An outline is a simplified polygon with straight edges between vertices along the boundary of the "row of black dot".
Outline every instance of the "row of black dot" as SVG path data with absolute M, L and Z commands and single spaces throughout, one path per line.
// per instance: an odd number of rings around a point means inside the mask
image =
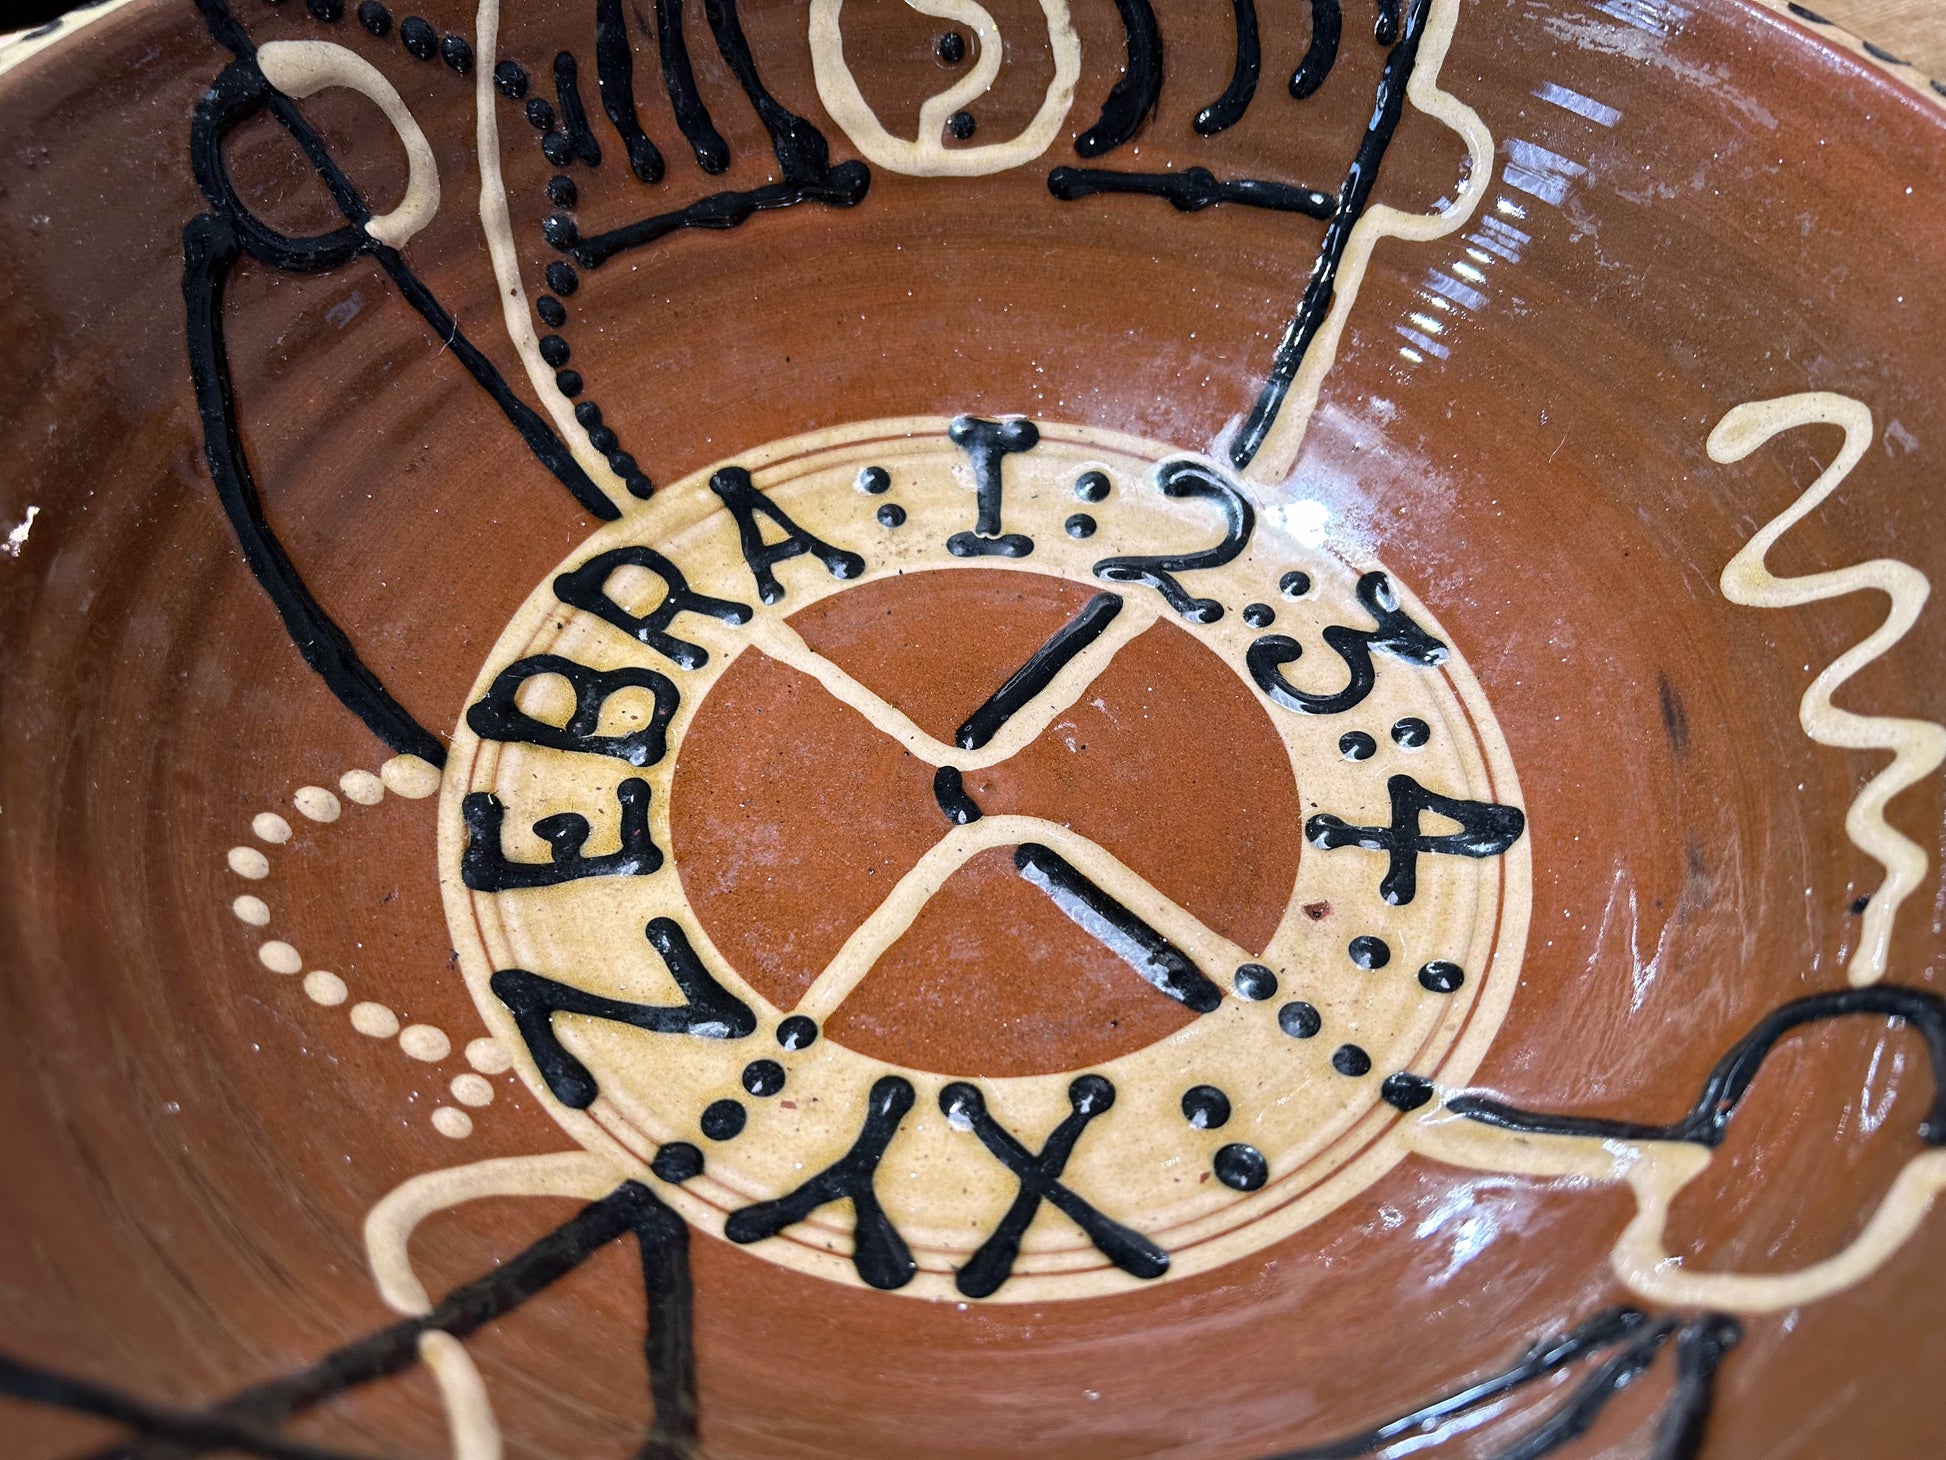
M 575 402 L 574 415 L 593 449 L 603 455 L 630 495 L 643 500 L 653 495 L 653 483 L 630 453 L 623 449 L 615 429 L 605 422 L 600 406 L 592 400 L 578 400 L 586 388 L 582 374 L 570 367 L 571 348 L 560 332 L 569 317 L 561 298 L 572 296 L 579 287 L 579 275 L 570 263 L 560 259 L 547 264 L 543 275 L 552 294 L 539 296 L 535 311 L 550 332 L 537 341 L 543 360 L 556 371 L 555 384 L 562 394 Z M 528 98 L 524 115 L 542 135 L 542 150 L 554 166 L 567 166 L 575 155 L 565 133 L 555 128 L 555 109 L 542 97 Z M 527 71 L 515 61 L 505 59 L 494 68 L 494 85 L 501 95 L 516 102 L 527 96 L 531 82 Z M 557 209 L 572 209 L 578 201 L 578 188 L 572 177 L 556 174 L 545 185 L 549 201 Z M 572 222 L 559 213 L 548 216 L 542 229 L 553 243 L 564 227 L 572 234 Z
M 940 35 L 935 44 L 935 53 L 941 64 L 950 68 L 964 63 L 969 50 L 965 37 L 957 31 L 949 30 Z M 954 113 L 947 119 L 946 128 L 955 139 L 961 141 L 970 140 L 977 129 L 977 121 L 970 112 L 963 109 Z
M 420 16 L 409 16 L 398 25 L 399 37 L 405 48 L 416 60 L 428 61 L 440 56 L 455 73 L 468 74 L 474 67 L 474 54 L 468 41 L 461 35 L 449 32 L 442 38 L 436 28 Z M 391 32 L 393 25 L 392 13 L 378 0 L 362 0 L 356 12 L 360 24 L 373 36 L 382 38 Z M 306 0 L 305 7 L 312 18 L 322 23 L 336 23 L 344 18 L 346 0 Z M 283 0 L 265 0 L 268 4 L 279 5 Z
M 660 1147 L 649 1169 L 662 1180 L 678 1184 L 701 1174 L 706 1163 L 702 1151 L 690 1142 L 671 1142 Z M 702 1135 L 714 1142 L 725 1142 L 742 1134 L 749 1115 L 743 1103 L 730 1097 L 711 1102 L 698 1118 Z M 770 1098 L 784 1091 L 788 1076 L 784 1066 L 774 1059 L 762 1058 L 749 1062 L 739 1076 L 743 1089 L 754 1098 Z M 807 1048 L 817 1041 L 819 1030 L 814 1020 L 795 1014 L 781 1021 L 774 1036 L 782 1049 L 793 1052 Z
M 1401 748 L 1409 750 L 1421 749 L 1430 742 L 1431 728 L 1424 719 L 1412 715 L 1397 720 L 1389 731 L 1390 737 Z M 1350 731 L 1342 735 L 1338 743 L 1341 754 L 1346 760 L 1361 761 L 1371 758 L 1378 749 L 1376 739 L 1366 731 Z
M 856 479 L 857 488 L 868 495 L 879 496 L 889 491 L 892 485 L 891 475 L 884 467 L 874 465 L 862 468 Z M 902 525 L 907 519 L 906 509 L 896 503 L 888 502 L 880 505 L 876 510 L 875 516 L 880 525 L 888 529 L 894 529 Z

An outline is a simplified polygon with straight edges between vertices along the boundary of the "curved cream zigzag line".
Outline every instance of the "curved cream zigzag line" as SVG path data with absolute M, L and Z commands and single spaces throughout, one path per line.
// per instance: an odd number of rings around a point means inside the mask
M 1857 464 L 1875 436 L 1870 410 L 1858 400 L 1828 392 L 1813 392 L 1739 405 L 1721 419 L 1708 437 L 1708 454 L 1718 464 L 1739 461 L 1781 432 L 1816 423 L 1842 426 L 1846 443 L 1831 464 L 1793 504 L 1757 532 L 1723 569 L 1719 587 L 1729 601 L 1751 607 L 1791 607 L 1876 588 L 1891 600 L 1887 617 L 1878 629 L 1836 659 L 1811 682 L 1800 702 L 1800 725 L 1817 744 L 1839 748 L 1889 750 L 1894 760 L 1867 783 L 1849 808 L 1844 824 L 1851 841 L 1885 867 L 1885 878 L 1866 906 L 1860 943 L 1847 965 L 1851 985 L 1873 984 L 1885 975 L 1894 920 L 1901 903 L 1923 882 L 1929 862 L 1924 849 L 1891 827 L 1883 814 L 1890 799 L 1946 762 L 1946 726 L 1922 720 L 1856 714 L 1833 706 L 1832 694 L 1858 671 L 1896 645 L 1913 625 L 1929 596 L 1929 579 L 1910 564 L 1888 558 L 1781 580 L 1769 572 L 1764 557 L 1779 538 L 1829 496 Z
M 933 738 L 901 712 L 828 659 L 809 648 L 795 630 L 780 619 L 766 617 L 750 627 L 748 641 L 770 657 L 816 680 L 829 694 L 858 713 L 917 758 L 936 767 L 951 766 L 966 772 L 998 764 L 1026 747 L 1078 701 L 1123 647 L 1155 623 L 1159 614 L 1125 601 L 1125 608 L 1093 644 L 1076 654 L 1033 701 L 1009 718 L 992 740 L 977 750 L 965 750 Z
M 399 249 L 436 216 L 441 194 L 437 165 L 427 137 L 391 82 L 371 63 L 340 44 L 320 40 L 267 42 L 256 51 L 259 68 L 272 87 L 297 100 L 332 87 L 343 87 L 365 96 L 382 110 L 406 151 L 408 164 L 407 184 L 398 206 L 386 213 L 371 217 L 364 230 L 380 242 Z
M 1426 243 L 1459 229 L 1472 217 L 1492 177 L 1493 135 L 1475 110 L 1439 87 L 1439 76 L 1457 23 L 1459 0 L 1433 0 L 1417 63 L 1408 82 L 1407 96 L 1418 110 L 1458 132 L 1468 148 L 1468 172 L 1453 203 L 1436 214 L 1409 214 L 1384 204 L 1371 205 L 1353 228 L 1341 264 L 1333 302 L 1307 353 L 1267 438 L 1242 475 L 1261 486 L 1276 486 L 1291 476 L 1326 376 L 1334 363 L 1340 341 L 1375 245 L 1385 237 Z
M 497 282 L 506 330 L 540 401 L 576 462 L 624 513 L 643 505 L 630 495 L 603 455 L 595 452 L 573 415 L 572 402 L 555 385 L 554 372 L 541 356 L 521 277 L 501 165 L 492 76 L 497 52 L 499 0 L 480 0 L 476 21 L 476 141 L 480 170 L 480 211 L 482 227 Z
M 496 1196 L 567 1196 L 593 1201 L 609 1194 L 628 1174 L 603 1157 L 584 1151 L 497 1159 L 426 1173 L 402 1183 L 378 1202 L 367 1215 L 363 1228 L 368 1262 L 383 1301 L 407 1317 L 422 1317 L 432 1311 L 432 1302 L 410 1263 L 409 1245 L 412 1234 L 423 1220 L 469 1201 Z M 502 1460 L 502 1436 L 482 1379 L 469 1353 L 457 1338 L 442 1332 L 427 1332 L 418 1339 L 421 1356 L 435 1376 L 448 1415 L 453 1460 Z
M 844 57 L 840 14 L 844 0 L 811 0 L 809 36 L 816 87 L 826 111 L 872 164 L 912 176 L 976 176 L 1000 172 L 1038 158 L 1052 144 L 1071 107 L 1080 71 L 1081 49 L 1065 0 L 1039 0 L 1046 19 L 1055 72 L 1039 110 L 1022 131 L 1006 142 L 948 149 L 942 141 L 947 118 L 989 90 L 1003 60 L 1003 42 L 993 17 L 974 0 L 905 0 L 919 14 L 959 24 L 976 32 L 979 56 L 971 72 L 945 91 L 928 98 L 921 106 L 916 140 L 897 138 L 884 127 L 862 93 Z
M 1611 1267 L 1624 1284 L 1648 1301 L 1677 1306 L 1716 1308 L 1748 1313 L 1774 1312 L 1814 1302 L 1849 1288 L 1877 1271 L 1911 1236 L 1946 1183 L 1946 1151 L 1929 1151 L 1908 1161 L 1860 1235 L 1833 1257 L 1787 1273 L 1690 1272 L 1666 1247 L 1666 1223 L 1676 1195 L 1711 1163 L 1712 1149 L 1685 1140 L 1629 1142 L 1592 1137 L 1527 1134 L 1499 1129 L 1443 1110 L 1443 1098 L 1405 1126 L 1405 1141 L 1416 1154 L 1468 1169 L 1599 1183 L 1626 1182 L 1634 1194 L 1638 1210 L 1610 1250 Z
M 1031 842 L 1047 844 L 1188 955 L 1201 968 L 1232 968 L 1258 956 L 1218 935 L 1096 843 L 1060 823 L 1031 816 L 992 815 L 949 832 L 920 858 L 841 947 L 792 1010 L 825 1022 L 907 929 L 946 880 L 969 860 L 984 851 Z

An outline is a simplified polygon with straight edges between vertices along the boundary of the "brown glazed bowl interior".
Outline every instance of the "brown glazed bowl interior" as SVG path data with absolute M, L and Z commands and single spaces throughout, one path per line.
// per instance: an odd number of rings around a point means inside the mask
M 1675 1456 L 1899 1460 L 1938 1452 L 1946 1352 L 1946 1007 L 1941 1001 L 1946 530 L 1946 93 L 1801 9 L 1739 0 L 909 0 L 424 0 L 123 0 L 0 51 L 0 232 L 9 388 L 0 411 L 0 1447 L 11 1455 L 870 1457 Z

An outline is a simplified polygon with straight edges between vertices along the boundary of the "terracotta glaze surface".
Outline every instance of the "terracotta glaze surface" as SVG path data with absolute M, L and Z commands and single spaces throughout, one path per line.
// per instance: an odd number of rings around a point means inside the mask
M 1212 1457 L 1406 1456 L 1909 1460 L 1945 1427 L 1946 1117 L 1946 628 L 1946 399 L 1946 87 L 1804 6 L 1704 0 L 703 0 L 112 0 L 0 49 L 0 240 L 11 386 L 0 409 L 0 1449 L 26 1457 Z

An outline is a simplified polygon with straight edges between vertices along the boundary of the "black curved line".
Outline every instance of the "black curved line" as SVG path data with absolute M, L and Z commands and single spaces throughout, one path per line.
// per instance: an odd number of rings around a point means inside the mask
M 764 86 L 740 22 L 735 0 L 704 0 L 704 10 L 720 54 L 730 67 L 768 134 L 786 182 L 800 184 L 823 182 L 830 170 L 827 141 L 813 124 L 781 105 Z
M 1291 97 L 1301 100 L 1308 98 L 1320 88 L 1335 65 L 1341 37 L 1342 19 L 1338 0 L 1311 0 L 1311 34 L 1306 53 L 1288 81 Z
M 1214 136 L 1230 127 L 1242 118 L 1255 94 L 1261 70 L 1261 52 L 1254 0 L 1232 0 L 1236 38 L 1236 58 L 1231 79 L 1223 95 L 1201 110 L 1193 120 L 1194 129 L 1202 136 Z
M 441 742 L 398 703 L 359 655 L 346 634 L 315 599 L 266 518 L 239 430 L 221 318 L 224 282 L 242 251 L 231 227 L 219 216 L 207 213 L 191 221 L 184 230 L 184 292 L 190 373 L 203 429 L 205 459 L 221 503 L 249 569 L 273 603 L 295 648 L 338 699 L 395 753 L 413 754 L 442 767 L 447 754 Z
M 1123 75 L 1115 83 L 1102 107 L 1099 118 L 1074 144 L 1076 153 L 1086 159 L 1104 154 L 1130 141 L 1158 105 L 1163 77 L 1163 53 L 1159 26 L 1150 0 L 1115 0 L 1126 36 L 1127 64 Z
M 53 1406 L 99 1413 L 99 1407 L 75 1401 L 113 1399 L 125 1412 L 112 1417 L 136 1431 L 139 1438 L 117 1442 L 88 1460 L 125 1460 L 135 1455 L 182 1460 L 205 1453 L 238 1451 L 284 1460 L 352 1460 L 338 1452 L 302 1447 L 266 1448 L 263 1434 L 340 1394 L 404 1372 L 421 1360 L 421 1335 L 440 1331 L 462 1340 L 511 1313 L 612 1242 L 633 1234 L 638 1246 L 649 1312 L 643 1346 L 654 1412 L 640 1456 L 669 1460 L 695 1453 L 698 1409 L 693 1337 L 694 1292 L 688 1253 L 689 1234 L 684 1222 L 645 1185 L 628 1180 L 511 1258 L 450 1292 L 430 1313 L 381 1328 L 304 1368 L 250 1387 L 191 1416 L 162 1410 L 114 1390 L 13 1362 L 0 1362 L 0 1391 Z M 184 1418 L 208 1427 L 204 1434 L 186 1433 L 173 1422 Z
M 1713 1402 L 1715 1375 L 1725 1355 L 1742 1339 L 1742 1327 L 1735 1318 L 1723 1313 L 1710 1313 L 1685 1326 L 1677 1335 L 1676 1382 L 1658 1425 L 1649 1460 L 1693 1460 L 1700 1455 Z
M 1687 1141 L 1713 1148 L 1721 1144 L 1736 1110 L 1772 1049 L 1784 1036 L 1804 1025 L 1856 1014 L 1903 1018 L 1917 1027 L 1926 1044 L 1934 1086 L 1933 1103 L 1917 1134 L 1929 1146 L 1946 1145 L 1946 1001 L 1926 990 L 1882 985 L 1824 992 L 1790 1002 L 1769 1013 L 1716 1063 L 1688 1114 L 1668 1125 L 1529 1111 L 1487 1096 L 1459 1095 L 1446 1102 L 1449 1110 L 1487 1124 L 1524 1133 L 1587 1136 L 1625 1140 Z
M 1445 1420 L 1480 1407 L 1597 1352 L 1634 1338 L 1651 1322 L 1647 1314 L 1633 1307 L 1614 1307 L 1600 1311 L 1565 1332 L 1531 1345 L 1513 1365 L 1448 1393 L 1415 1410 L 1366 1431 L 1321 1444 L 1282 1452 L 1267 1460 L 1351 1460 L 1375 1452 L 1408 1437 L 1423 1434 Z
M 605 114 L 622 141 L 634 174 L 644 184 L 654 184 L 664 175 L 663 156 L 639 123 L 634 94 L 634 58 L 626 30 L 621 0 L 596 0 L 595 44 L 597 64 L 597 84 Z
M 1388 54 L 1377 90 L 1373 112 L 1340 192 L 1338 207 L 1326 229 L 1324 240 L 1302 297 L 1273 358 L 1272 368 L 1244 425 L 1230 448 L 1230 460 L 1237 469 L 1245 468 L 1263 446 L 1314 337 L 1328 315 L 1335 296 L 1335 280 L 1354 227 L 1368 205 L 1377 174 L 1402 114 L 1407 84 L 1416 62 L 1431 0 L 1413 0 L 1402 37 Z
M 578 63 L 571 52 L 564 50 L 556 54 L 553 65 L 553 75 L 557 96 L 560 121 L 575 156 L 590 167 L 598 167 L 602 159 L 601 149 L 589 123 L 578 85 Z
M 757 212 L 787 208 L 810 201 L 843 208 L 855 206 L 869 191 L 870 173 L 863 163 L 853 160 L 838 164 L 814 180 L 778 182 L 743 191 L 726 191 L 708 196 L 684 208 L 643 219 L 594 236 L 564 241 L 563 250 L 585 267 L 594 268 L 623 251 L 646 245 L 683 229 L 730 229 L 741 225 Z
M 684 0 L 656 0 L 656 22 L 663 80 L 677 126 L 691 148 L 699 167 L 709 175 L 721 174 L 731 163 L 730 149 L 713 124 L 712 118 L 698 91 L 686 45 L 682 16 Z
M 1140 194 L 1162 198 L 1182 212 L 1193 212 L 1223 202 L 1326 219 L 1333 215 L 1337 201 L 1333 196 L 1299 185 L 1252 179 L 1225 180 L 1217 178 L 1209 169 L 1197 165 L 1174 172 L 1146 173 L 1099 169 L 1078 169 L 1064 166 L 1053 169 L 1048 176 L 1049 193 L 1063 201 L 1073 201 L 1097 194 Z
M 269 110 L 301 148 L 352 228 L 327 236 L 334 239 L 356 233 L 358 250 L 376 261 L 450 352 L 492 399 L 542 465 L 572 494 L 583 509 L 603 520 L 616 520 L 621 512 L 589 478 L 542 417 L 514 394 L 498 371 L 459 328 L 428 287 L 414 275 L 397 250 L 362 233 L 373 212 L 334 160 L 323 140 L 292 100 L 268 85 L 257 66 L 255 45 L 221 0 L 195 0 L 213 39 L 236 55 L 251 88 L 261 88 L 261 100 L 246 96 L 249 110 L 224 114 L 215 97 L 223 79 L 198 104 L 198 118 L 206 104 L 214 108 L 210 126 L 222 128 L 203 136 L 192 121 L 192 162 L 211 204 L 236 228 L 247 251 L 272 267 L 299 273 L 337 266 L 300 249 L 293 255 L 280 255 L 275 244 L 303 244 L 270 232 L 243 208 L 227 178 L 221 155 L 222 136 L 259 107 Z

